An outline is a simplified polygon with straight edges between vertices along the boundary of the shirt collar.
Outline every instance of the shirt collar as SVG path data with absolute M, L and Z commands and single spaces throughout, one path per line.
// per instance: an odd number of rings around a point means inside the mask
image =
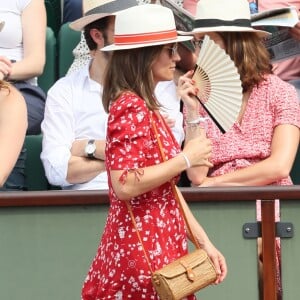
M 89 63 L 85 66 L 84 76 L 85 76 L 88 83 L 88 85 L 91 91 L 98 91 L 102 92 L 103 88 L 103 86 L 97 82 L 92 79 L 91 79 L 89 70 L 92 63 L 93 59 L 90 59 Z

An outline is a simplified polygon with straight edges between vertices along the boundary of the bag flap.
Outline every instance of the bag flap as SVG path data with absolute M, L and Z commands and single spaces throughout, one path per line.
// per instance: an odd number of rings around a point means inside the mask
M 162 275 L 167 278 L 173 278 L 178 276 L 186 272 L 186 268 L 183 266 L 187 266 L 191 269 L 193 269 L 198 266 L 204 263 L 208 256 L 205 250 L 201 249 L 196 249 L 196 250 L 182 257 L 167 265 L 161 269 L 154 272 L 155 273 L 153 274 L 158 273 Z

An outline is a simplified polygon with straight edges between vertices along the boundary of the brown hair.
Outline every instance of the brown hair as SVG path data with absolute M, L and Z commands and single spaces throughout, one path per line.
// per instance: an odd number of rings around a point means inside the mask
M 272 66 L 270 60 L 270 56 L 262 40 L 257 33 L 249 32 L 219 32 L 225 44 L 225 48 L 227 53 L 231 58 L 234 62 L 238 70 L 242 82 L 243 92 L 246 92 L 250 90 L 256 85 L 263 81 L 266 74 L 272 74 Z
M 0 80 L 0 90 L 6 89 L 6 91 L 7 89 L 9 93 L 10 92 L 10 88 L 8 82 L 3 80 Z
M 154 83 L 152 75 L 152 64 L 162 51 L 163 46 L 152 46 L 150 47 L 146 47 L 134 49 L 113 51 L 106 69 L 106 75 L 104 81 L 104 86 L 102 100 L 105 111 L 108 112 L 111 103 L 115 101 L 122 91 L 130 91 L 136 94 L 140 97 L 144 99 L 148 108 L 151 110 L 159 109 L 160 106 L 154 95 Z

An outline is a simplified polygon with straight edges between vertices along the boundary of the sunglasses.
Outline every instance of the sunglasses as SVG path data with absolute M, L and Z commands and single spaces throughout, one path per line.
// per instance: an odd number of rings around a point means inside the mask
M 177 53 L 178 55 L 178 44 L 176 43 L 171 47 L 165 47 L 163 48 L 169 50 L 169 53 L 170 57 L 174 57 Z
M 198 40 L 192 40 L 192 42 L 195 48 L 201 48 L 204 40 L 204 36 L 202 39 Z

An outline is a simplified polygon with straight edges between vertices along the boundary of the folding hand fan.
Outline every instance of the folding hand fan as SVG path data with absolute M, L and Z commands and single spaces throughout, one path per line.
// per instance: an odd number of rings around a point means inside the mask
M 228 131 L 236 120 L 241 108 L 242 100 L 242 90 L 240 76 L 233 62 L 228 54 L 207 36 L 205 36 L 197 61 L 193 77 L 199 90 L 197 97 L 200 102 L 208 114 L 220 129 L 222 133 Z

